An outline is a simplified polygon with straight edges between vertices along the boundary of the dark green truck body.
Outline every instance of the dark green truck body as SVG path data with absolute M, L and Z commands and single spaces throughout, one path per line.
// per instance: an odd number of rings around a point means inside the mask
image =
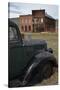
M 10 73 L 9 71 L 10 79 L 12 79 L 17 76 L 20 75 L 21 72 L 27 64 L 35 54 L 35 52 L 36 54 L 38 50 L 46 49 L 46 42 L 44 41 L 42 41 L 38 40 L 38 43 L 36 39 L 34 43 L 34 40 L 30 41 L 28 44 L 28 41 L 24 41 L 26 42 L 20 45 L 21 44 L 16 44 L 19 42 L 15 43 L 15 47 L 14 45 L 10 46 L 9 53 L 9 69 Z M 37 43 L 36 44 L 36 42 L 37 42 Z
M 8 38 L 9 36 L 8 40 L 9 38 L 8 45 L 8 53 L 9 51 L 8 56 L 8 60 L 9 58 L 8 63 L 8 69 L 9 67 L 8 72 L 8 80 L 10 81 L 22 75 L 22 74 L 25 70 L 26 67 L 30 65 L 28 65 L 30 62 L 30 60 L 33 64 L 33 60 L 36 55 L 40 53 L 40 51 L 47 51 L 47 45 L 46 41 L 42 40 L 36 40 L 38 39 L 34 40 L 22 40 L 21 33 L 19 31 L 18 27 L 17 27 L 15 23 L 14 25 L 14 23 L 9 21 L 9 27 L 8 36 L 9 34 Z M 42 57 L 41 55 L 40 57 Z M 10 28 L 11 27 L 13 28 Z

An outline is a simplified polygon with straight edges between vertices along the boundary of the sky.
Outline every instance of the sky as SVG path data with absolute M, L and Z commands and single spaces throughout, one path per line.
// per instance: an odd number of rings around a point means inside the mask
M 51 15 L 53 18 L 58 19 L 58 6 L 57 5 L 53 5 L 43 4 L 38 4 L 26 3 L 22 3 L 18 2 L 20 3 L 14 2 L 9 2 L 8 5 L 8 17 L 10 18 L 19 17 L 21 15 L 32 14 L 32 10 L 36 10 L 45 9 L 45 12 L 47 12 L 47 14 Z

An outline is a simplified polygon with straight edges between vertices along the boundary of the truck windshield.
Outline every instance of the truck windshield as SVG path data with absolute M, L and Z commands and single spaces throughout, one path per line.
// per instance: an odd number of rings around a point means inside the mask
M 9 27 L 9 40 L 13 41 L 14 40 L 18 40 L 17 32 L 15 28 L 13 27 Z

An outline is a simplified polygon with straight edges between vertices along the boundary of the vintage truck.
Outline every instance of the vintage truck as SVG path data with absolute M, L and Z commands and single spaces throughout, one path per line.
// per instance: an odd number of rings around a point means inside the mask
M 9 20 L 8 21 L 8 87 L 12 87 L 23 86 L 28 86 L 31 81 L 41 80 L 49 78 L 52 75 L 53 71 L 53 67 L 56 67 L 57 65 L 56 59 L 53 54 L 53 50 L 51 48 L 47 48 L 47 44 L 45 40 L 34 39 L 33 41 L 33 39 L 29 40 L 22 39 L 22 36 L 17 25 L 13 22 Z

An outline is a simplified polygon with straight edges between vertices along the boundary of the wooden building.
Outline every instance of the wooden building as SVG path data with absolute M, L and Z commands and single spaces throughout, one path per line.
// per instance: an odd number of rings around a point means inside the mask
M 33 28 L 33 32 L 55 32 L 55 19 L 51 17 L 51 16 L 46 13 L 45 14 L 45 10 L 32 10 L 32 14 Z

